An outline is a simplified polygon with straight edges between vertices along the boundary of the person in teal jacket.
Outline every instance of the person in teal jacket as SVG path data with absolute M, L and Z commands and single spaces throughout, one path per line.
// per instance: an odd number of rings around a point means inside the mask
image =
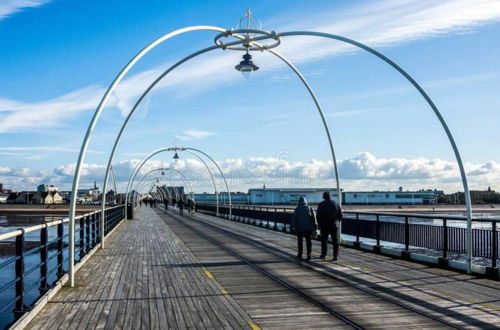
M 304 197 L 300 197 L 297 205 L 292 216 L 291 223 L 291 227 L 296 230 L 298 248 L 298 252 L 297 259 L 302 259 L 303 247 L 303 238 L 306 238 L 307 260 L 311 260 L 311 244 L 312 246 L 311 238 L 312 234 L 316 229 L 316 218 L 314 210 L 309 205 L 308 207 L 307 201 Z

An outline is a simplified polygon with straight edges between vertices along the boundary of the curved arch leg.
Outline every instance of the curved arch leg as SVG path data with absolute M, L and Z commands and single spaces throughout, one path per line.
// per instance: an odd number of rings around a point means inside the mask
M 291 36 L 314 36 L 323 37 L 340 41 L 347 43 L 369 52 L 381 59 L 395 69 L 402 75 L 415 87 L 431 108 L 439 121 L 448 138 L 453 150 L 459 169 L 464 190 L 464 194 L 466 203 L 467 231 L 466 246 L 467 244 L 467 272 L 472 273 L 472 208 L 469 188 L 465 170 L 462 159 L 454 138 L 446 122 L 435 104 L 422 87 L 417 83 L 414 78 L 393 61 L 381 53 L 370 47 L 354 40 L 332 34 L 326 33 L 306 31 L 292 31 L 278 34 L 280 37 Z
M 225 32 L 226 30 L 222 28 L 210 26 L 193 26 L 176 30 L 161 37 L 151 43 L 139 52 L 120 72 L 108 88 L 100 102 L 91 120 L 86 132 L 80 151 L 75 170 L 72 186 L 71 200 L 69 210 L 69 249 L 68 264 L 69 286 L 74 288 L 74 254 L 75 238 L 74 227 L 76 208 L 76 201 L 81 172 L 81 166 L 86 156 L 90 138 L 101 114 L 109 98 L 116 87 L 133 66 L 146 54 L 160 44 L 173 37 L 185 33 L 195 31 L 206 31 Z

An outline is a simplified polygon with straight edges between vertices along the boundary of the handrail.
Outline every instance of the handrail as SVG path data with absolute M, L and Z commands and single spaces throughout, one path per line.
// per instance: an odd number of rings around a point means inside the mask
M 409 213 L 367 212 L 345 211 L 340 233 L 356 237 L 352 244 L 356 247 L 360 247 L 363 239 L 369 239 L 372 251 L 381 252 L 382 247 L 393 244 L 399 244 L 402 258 L 408 258 L 413 249 L 423 248 L 438 252 L 437 264 L 447 267 L 451 259 L 466 253 L 465 241 L 466 229 L 462 224 L 451 224 L 453 220 L 464 221 L 469 219 L 461 216 L 445 215 L 433 215 Z M 228 218 L 227 205 L 222 205 L 220 217 L 230 220 L 294 234 L 291 222 L 293 208 L 287 207 L 244 205 L 233 206 L 233 216 Z M 485 271 L 495 276 L 500 254 L 500 231 L 498 227 L 500 219 L 496 218 L 473 218 L 475 222 L 491 224 L 491 226 L 480 226 L 472 229 L 473 239 L 473 257 L 485 258 L 485 262 L 491 264 Z M 215 215 L 215 206 L 208 203 L 197 205 L 197 211 L 211 215 Z M 423 219 L 439 220 L 443 223 L 419 221 Z
M 437 219 L 442 219 L 462 221 L 466 221 L 468 217 L 457 215 L 449 215 L 445 214 L 441 215 L 437 214 L 427 214 L 405 213 L 385 211 L 381 212 L 368 211 L 364 211 L 344 210 L 343 213 L 346 214 L 351 214 L 370 215 L 375 216 L 379 215 L 383 216 L 406 217 L 414 218 Z M 268 209 L 281 210 L 286 209 L 292 211 L 294 206 L 290 205 L 278 207 L 274 206 L 241 205 L 235 204 L 234 203 L 233 208 L 237 208 L 241 209 L 246 208 L 264 208 Z M 485 218 L 477 217 L 472 218 L 473 221 L 482 222 L 500 221 L 500 218 L 494 217 Z M 210 203 L 204 203 L 200 202 L 199 205 L 210 205 Z M 220 207 L 227 207 L 227 204 L 221 204 Z M 437 212 L 429 210 L 423 212 Z M 458 209 L 457 212 L 461 212 Z
M 437 214 L 433 215 L 427 214 L 403 213 L 395 212 L 376 212 L 354 211 L 345 211 L 342 213 L 347 214 L 373 215 L 375 216 L 378 215 L 392 216 L 403 217 L 417 218 L 436 219 L 459 220 L 464 221 L 468 220 L 466 216 L 452 215 L 444 215 L 446 214 L 441 215 Z M 477 217 L 471 219 L 474 221 L 483 222 L 500 221 L 500 218 L 481 218 Z M 433 211 L 428 211 L 431 212 Z M 459 212 L 461 211 L 456 211 Z
M 25 233 L 27 233 L 39 230 L 50 227 L 55 226 L 61 223 L 65 223 L 69 222 L 69 218 L 67 217 L 59 220 L 55 220 L 42 224 L 36 225 L 23 228 Z M 21 230 L 17 229 L 10 232 L 5 233 L 0 235 L 0 241 L 19 236 L 24 232 Z M 89 213 L 82 214 L 75 217 L 75 220 L 78 220 L 84 217 L 92 215 L 101 212 L 101 210 L 96 210 Z M 112 210 L 119 207 L 124 206 L 122 205 L 111 207 L 105 210 Z
M 66 218 L 19 229 L 0 235 L 0 241 L 10 238 L 16 238 L 10 242 L 15 254 L 0 263 L 0 272 L 7 275 L 8 282 L 0 286 L 0 293 L 8 289 L 13 291 L 12 299 L 0 301 L 0 313 L 7 311 L 11 306 L 15 306 L 6 317 L 1 320 L 0 328 L 6 326 L 5 322 L 10 322 L 15 320 L 32 308 L 38 299 L 58 281 L 67 271 L 64 267 L 64 262 L 69 256 L 71 245 L 67 245 L 69 233 L 64 224 L 69 222 L 69 218 Z M 94 211 L 79 215 L 77 219 L 79 224 L 75 231 L 79 237 L 76 241 L 77 245 L 74 252 L 75 261 L 79 262 L 93 250 L 100 242 L 100 218 L 103 210 L 99 209 Z M 125 217 L 125 205 L 122 204 L 105 209 L 103 222 L 105 223 L 104 232 L 107 236 Z M 40 233 L 39 237 L 26 237 L 27 233 L 36 231 Z M 56 227 L 58 231 L 49 231 L 49 227 Z M 57 235 L 56 239 L 50 239 L 52 235 Z M 34 289 L 38 292 L 33 294 Z

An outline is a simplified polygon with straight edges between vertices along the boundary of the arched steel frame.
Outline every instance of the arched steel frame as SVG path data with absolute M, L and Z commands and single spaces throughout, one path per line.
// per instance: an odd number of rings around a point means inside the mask
M 129 180 L 126 191 L 125 195 L 126 201 L 126 206 L 127 208 L 129 194 L 134 181 L 135 181 L 137 175 L 142 167 L 149 159 L 158 154 L 164 152 L 172 152 L 174 147 L 164 147 L 166 148 L 161 148 L 154 151 L 150 153 L 139 162 L 135 168 Z M 212 173 L 209 168 L 205 161 L 200 157 L 198 159 L 203 163 L 209 174 L 213 183 L 216 194 L 218 190 L 217 185 Z
M 208 154 L 202 150 L 191 147 L 169 147 L 170 151 L 181 152 L 187 152 L 193 155 L 197 158 L 204 163 L 203 159 L 195 153 L 200 153 L 206 157 L 214 164 L 222 178 L 228 194 L 228 199 L 229 217 L 233 216 L 232 215 L 232 205 L 231 194 L 229 186 L 226 178 L 223 171 L 215 160 Z M 216 214 L 219 215 L 219 195 L 220 191 L 216 191 Z M 207 170 L 211 173 L 210 169 L 207 166 Z M 214 179 L 214 176 L 211 177 Z
M 172 168 L 166 168 L 160 167 L 155 169 L 151 170 L 143 175 L 137 186 L 138 187 L 140 187 L 141 182 L 143 181 L 145 177 L 152 173 L 156 171 L 169 171 L 178 174 L 181 178 L 186 186 L 188 186 L 191 191 L 192 198 L 194 201 L 194 192 L 192 186 L 190 182 L 182 172 Z M 130 187 L 133 188 L 133 187 L 134 186 Z
M 139 182 L 137 187 L 137 191 L 142 188 L 142 186 L 148 183 L 151 183 L 154 187 L 155 185 L 159 188 L 162 188 L 156 183 L 159 183 L 159 177 L 156 177 L 157 181 L 156 182 L 152 181 L 144 180 L 146 176 L 144 175 Z M 179 199 L 180 195 L 178 190 L 177 187 L 173 186 L 173 188 L 176 200 L 177 199 Z M 167 192 L 168 197 L 172 198 L 172 196 L 168 190 L 166 190 Z M 169 184 L 171 184 L 171 182 L 169 179 Z M 135 200 L 132 201 L 135 202 Z
M 162 188 L 156 184 L 156 182 L 145 180 L 146 181 L 142 181 L 139 183 L 139 187 L 141 187 L 147 184 L 151 184 L 151 188 L 148 193 L 151 194 L 151 192 L 155 186 L 157 190 L 161 191 L 160 197 L 164 197 L 163 198 L 167 197 L 171 197 L 170 193 L 168 193 L 164 192 Z M 177 199 L 179 195 L 179 194 L 178 190 L 174 187 L 174 192 L 176 196 Z M 158 195 L 158 193 L 154 193 L 157 195 Z
M 180 151 L 187 152 L 193 155 L 204 164 L 205 167 L 211 178 L 212 184 L 213 184 L 216 196 L 216 204 L 217 214 L 218 216 L 219 204 L 219 200 L 218 195 L 219 191 L 217 187 L 216 181 L 208 165 L 196 152 L 200 153 L 205 156 L 215 165 L 224 181 L 227 190 L 230 196 L 230 189 L 225 176 L 222 170 L 216 161 L 206 153 L 198 149 L 193 148 L 189 147 L 164 147 L 166 148 L 161 148 L 154 151 L 149 154 L 140 161 L 135 168 L 129 180 L 126 191 L 126 207 L 128 207 L 128 197 L 130 192 L 132 188 L 133 183 L 138 173 L 144 164 L 152 157 L 162 152 L 175 152 Z M 230 202 L 229 209 L 231 215 L 232 213 L 232 207 Z M 229 203 L 231 200 L 229 195 L 229 197 Z
M 280 33 L 248 29 L 230 30 L 212 26 L 193 26 L 176 30 L 158 38 L 140 51 L 120 72 L 108 88 L 100 102 L 92 118 L 81 146 L 72 186 L 72 193 L 69 214 L 69 256 L 68 260 L 69 285 L 74 287 L 74 246 L 75 241 L 74 232 L 76 204 L 76 194 L 78 189 L 81 173 L 81 167 L 85 159 L 91 135 L 104 108 L 111 94 L 129 71 L 140 59 L 157 46 L 169 39 L 184 33 L 196 31 L 210 31 L 219 32 L 219 36 L 235 36 L 240 33 L 262 32 L 264 36 L 251 38 L 251 42 L 273 38 L 277 40 L 282 37 L 295 36 L 311 36 L 327 38 L 347 43 L 369 52 L 381 59 L 402 74 L 417 90 L 423 97 L 434 112 L 441 124 L 448 138 L 454 152 L 459 168 L 465 195 L 466 204 L 467 226 L 467 267 L 469 274 L 472 270 L 472 211 L 469 188 L 462 160 L 453 136 L 441 114 L 429 96 L 423 89 L 410 75 L 394 62 L 379 52 L 368 46 L 354 40 L 332 34 L 309 31 L 295 31 Z M 194 57 L 214 49 L 220 48 L 227 49 L 231 45 L 243 44 L 245 40 L 241 40 L 210 47 L 196 52 L 186 57 L 172 66 L 149 87 L 134 106 L 134 110 L 147 93 L 164 77 L 175 68 Z M 331 137 L 319 103 L 315 102 L 321 117 L 329 140 L 336 176 L 339 202 L 341 202 L 341 195 L 339 185 L 339 176 Z M 119 140 L 133 111 L 130 112 L 115 141 L 108 163 L 103 187 L 107 186 L 109 171 Z M 259 50 L 272 51 L 269 49 L 263 48 Z M 293 71 L 293 67 L 287 63 Z M 303 75 L 301 80 L 305 82 Z M 103 209 L 105 200 L 103 197 Z M 276 55 L 276 51 L 271 52 Z M 295 73 L 299 72 L 295 69 Z

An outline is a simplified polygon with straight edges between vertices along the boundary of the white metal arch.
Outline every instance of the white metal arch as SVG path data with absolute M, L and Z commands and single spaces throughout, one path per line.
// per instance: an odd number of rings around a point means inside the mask
M 159 167 L 160 168 L 153 169 L 148 172 L 144 174 L 139 182 L 138 187 L 139 187 L 141 182 L 143 181 L 146 176 L 156 171 L 167 171 L 175 173 L 179 175 L 186 186 L 191 190 L 191 194 L 194 201 L 194 192 L 192 186 L 190 182 L 185 175 L 181 172 L 175 169 L 171 168 L 167 168 Z
M 92 119 L 83 142 L 80 152 L 75 172 L 69 218 L 70 222 L 70 253 L 69 264 L 70 286 L 74 286 L 74 222 L 76 203 L 76 192 L 78 188 L 81 170 L 81 165 L 86 155 L 88 145 L 90 137 L 101 112 L 111 93 L 116 87 L 123 77 L 139 59 L 159 44 L 168 39 L 176 35 L 192 31 L 201 30 L 218 31 L 224 34 L 231 35 L 235 32 L 215 27 L 205 26 L 197 26 L 178 30 L 168 34 L 156 40 L 145 48 L 131 60 L 115 79 L 106 92 L 97 109 Z M 472 212 L 469 189 L 461 157 L 453 137 L 444 119 L 430 98 L 412 77 L 395 63 L 380 53 L 365 45 L 350 39 L 331 34 L 307 31 L 292 31 L 273 35 L 278 37 L 293 36 L 313 36 L 324 37 L 345 42 L 365 50 L 379 57 L 398 71 L 417 89 L 431 107 L 444 129 L 451 144 L 460 169 L 467 207 L 467 243 L 468 271 L 471 272 L 472 264 L 472 241 L 471 228 Z M 270 36 L 255 38 L 253 40 L 259 40 L 270 38 Z M 333 165 L 336 166 L 335 160 Z M 245 30 L 235 31 L 240 32 Z
M 127 208 L 128 200 L 128 196 L 134 181 L 137 175 L 142 167 L 149 159 L 158 154 L 164 152 L 171 152 L 172 147 L 169 147 L 165 148 L 161 148 L 154 151 L 150 153 L 140 161 L 136 167 L 135 167 L 133 172 L 129 180 L 126 191 L 125 195 L 126 201 L 126 206 Z M 200 158 L 200 159 L 204 164 L 204 165 L 207 169 L 210 176 L 211 176 L 212 182 L 214 186 L 214 190 L 217 192 L 218 191 L 216 183 L 211 171 L 210 171 L 208 166 L 204 160 Z

